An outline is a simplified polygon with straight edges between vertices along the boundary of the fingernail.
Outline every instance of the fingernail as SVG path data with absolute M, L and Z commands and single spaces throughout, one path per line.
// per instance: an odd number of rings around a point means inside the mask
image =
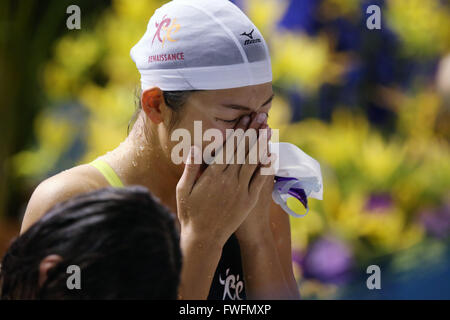
M 266 120 L 267 116 L 265 113 L 259 113 L 256 117 L 256 122 L 259 124 L 261 124 Z
M 247 126 L 250 121 L 250 117 L 248 116 L 244 116 L 242 119 L 242 123 L 245 127 L 246 124 Z

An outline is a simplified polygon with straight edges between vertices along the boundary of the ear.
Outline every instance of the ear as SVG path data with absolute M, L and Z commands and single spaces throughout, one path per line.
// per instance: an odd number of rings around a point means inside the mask
M 39 287 L 40 287 L 44 284 L 47 279 L 47 275 L 48 271 L 54 267 L 59 263 L 62 261 L 62 257 L 58 255 L 54 254 L 46 257 L 42 260 L 39 266 Z
M 154 87 L 144 91 L 142 94 L 141 101 L 142 108 L 151 121 L 157 124 L 161 123 L 163 121 L 163 117 L 161 111 L 161 102 L 163 98 L 163 93 L 160 88 Z

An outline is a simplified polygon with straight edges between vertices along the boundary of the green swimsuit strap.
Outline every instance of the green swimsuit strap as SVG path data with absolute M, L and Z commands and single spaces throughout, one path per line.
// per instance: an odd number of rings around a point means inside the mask
M 89 164 L 96 168 L 105 178 L 112 187 L 120 188 L 124 187 L 123 183 L 111 167 L 106 161 L 98 159 L 96 159 Z

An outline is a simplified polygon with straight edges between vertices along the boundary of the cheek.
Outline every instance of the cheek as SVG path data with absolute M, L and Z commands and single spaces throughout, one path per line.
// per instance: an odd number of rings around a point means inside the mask
M 202 118 L 198 117 L 194 119 L 186 119 L 179 124 L 179 128 L 182 128 L 188 130 L 191 138 L 191 144 L 201 145 L 204 146 L 210 143 L 210 141 L 204 141 L 205 133 L 213 133 L 210 131 L 215 131 L 214 135 L 219 131 L 223 139 L 225 136 L 225 130 L 229 127 L 226 123 L 222 124 L 211 117 L 205 114 Z
M 186 158 L 190 148 L 194 144 L 200 147 L 204 146 L 203 141 L 203 134 L 206 128 L 210 127 L 205 125 L 205 121 L 200 119 L 193 120 L 184 118 L 179 121 L 172 129 L 169 133 L 168 138 L 166 142 L 167 149 L 163 151 L 165 151 L 169 158 L 172 156 L 172 152 L 177 156 L 175 157 L 182 156 L 184 160 Z M 178 165 L 182 168 L 184 168 L 184 164 Z
M 232 125 L 218 121 L 205 116 L 202 118 L 198 118 L 194 119 L 186 117 L 182 119 L 174 126 L 169 134 L 167 144 L 168 147 L 165 151 L 170 159 L 173 147 L 177 147 L 174 153 L 181 149 L 181 144 L 183 149 L 184 150 L 189 150 L 190 146 L 194 144 L 202 148 L 201 149 L 203 153 L 208 145 L 213 143 L 222 145 L 226 138 L 226 130 L 234 128 Z M 206 140 L 205 134 L 207 131 L 214 137 L 210 140 Z M 181 136 L 184 137 L 177 140 L 172 141 L 172 137 L 177 138 Z M 184 167 L 184 164 L 180 164 L 181 172 Z M 213 129 L 213 132 L 208 130 Z

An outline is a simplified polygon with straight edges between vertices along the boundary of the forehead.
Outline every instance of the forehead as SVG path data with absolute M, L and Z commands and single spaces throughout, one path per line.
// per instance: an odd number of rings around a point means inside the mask
M 217 104 L 233 104 L 247 106 L 252 109 L 258 107 L 265 102 L 273 94 L 272 83 L 268 82 L 263 84 L 227 89 L 198 91 L 195 96 L 204 103 Z

